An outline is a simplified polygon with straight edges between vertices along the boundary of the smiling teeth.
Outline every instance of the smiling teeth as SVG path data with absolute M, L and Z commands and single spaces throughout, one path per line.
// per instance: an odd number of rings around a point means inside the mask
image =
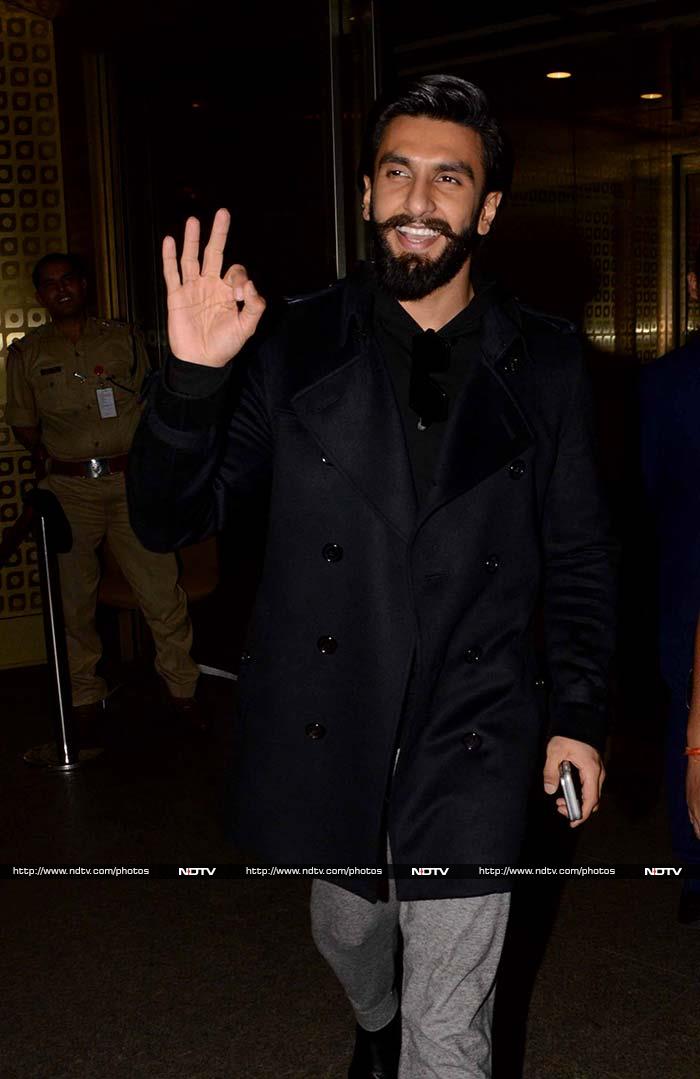
M 399 226 L 398 231 L 413 237 L 430 237 L 438 235 L 437 230 L 426 228 L 421 228 L 409 226 Z

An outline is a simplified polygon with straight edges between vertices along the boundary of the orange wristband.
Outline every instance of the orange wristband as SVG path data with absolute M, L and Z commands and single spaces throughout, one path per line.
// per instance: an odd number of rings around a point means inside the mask
M 684 755 L 689 756 L 700 756 L 700 747 L 691 747 L 687 746 L 684 752 Z

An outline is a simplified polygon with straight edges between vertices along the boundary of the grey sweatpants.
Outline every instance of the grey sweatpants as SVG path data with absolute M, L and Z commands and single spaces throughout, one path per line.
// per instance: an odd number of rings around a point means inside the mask
M 399 927 L 403 942 L 403 985 L 401 990 L 402 1044 L 399 1079 L 484 1079 L 491 1075 L 491 1027 L 496 973 L 506 928 L 510 899 L 508 894 L 416 901 L 398 901 L 392 884 L 388 902 L 371 903 L 324 880 L 313 883 L 311 899 L 312 931 L 315 943 L 343 985 L 360 1026 L 370 1031 L 380 1029 L 392 1019 L 400 1002 L 395 980 L 395 964 Z

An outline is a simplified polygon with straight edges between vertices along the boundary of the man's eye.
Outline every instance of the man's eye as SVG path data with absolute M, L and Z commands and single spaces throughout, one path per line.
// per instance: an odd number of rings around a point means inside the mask
M 460 187 L 460 181 L 456 177 L 448 175 L 443 175 L 438 177 L 438 181 L 454 184 Z
M 391 169 L 387 171 L 387 176 L 392 177 L 405 177 L 408 175 L 404 170 L 398 169 Z

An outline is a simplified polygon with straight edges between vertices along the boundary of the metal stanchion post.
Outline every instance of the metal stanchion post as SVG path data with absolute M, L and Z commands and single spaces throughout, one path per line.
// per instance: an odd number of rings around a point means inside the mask
M 33 511 L 33 535 L 36 542 L 45 639 L 51 686 L 51 707 L 55 738 L 55 752 L 51 745 L 34 747 L 23 754 L 27 763 L 44 765 L 54 770 L 71 771 L 80 767 L 80 752 L 71 722 L 71 690 L 57 554 L 69 551 L 72 545 L 72 535 L 70 526 L 57 499 L 49 491 L 34 489 L 25 497 L 25 504 Z
M 47 658 L 51 683 L 52 716 L 56 743 L 57 759 L 49 766 L 63 770 L 71 770 L 79 766 L 79 752 L 70 722 L 71 708 L 71 693 L 58 563 L 54 543 L 64 537 L 56 534 L 60 528 L 56 512 L 63 513 L 55 499 L 49 492 L 33 491 L 30 499 L 37 514 L 34 536 L 37 547 L 38 566 L 44 615 L 43 619 Z M 57 504 L 49 507 L 46 502 L 47 496 Z M 68 521 L 64 522 L 70 533 Z

